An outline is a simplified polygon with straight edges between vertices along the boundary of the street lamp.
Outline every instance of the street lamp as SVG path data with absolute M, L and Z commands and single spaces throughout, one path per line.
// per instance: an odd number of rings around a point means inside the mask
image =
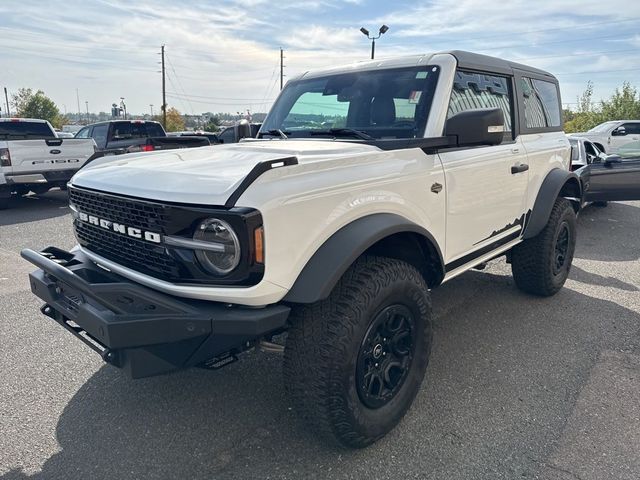
M 153 106 L 154 106 L 153 104 L 149 104 L 150 108 L 151 116 L 153 119 Z
M 372 40 L 371 55 L 371 59 L 373 60 L 374 59 L 375 51 L 375 40 L 378 39 L 390 29 L 387 25 L 382 25 L 379 30 L 379 32 L 377 36 L 370 36 L 370 31 L 363 27 L 359 31 L 369 39 Z
M 124 118 L 126 121 L 127 117 L 126 104 L 124 103 L 125 97 L 120 97 L 121 102 L 120 103 L 120 108 L 124 109 L 123 110 Z

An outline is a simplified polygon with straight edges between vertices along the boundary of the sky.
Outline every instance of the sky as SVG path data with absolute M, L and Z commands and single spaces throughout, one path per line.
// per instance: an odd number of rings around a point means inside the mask
M 42 89 L 65 113 L 88 107 L 91 112 L 107 111 L 124 96 L 128 111 L 135 114 L 158 112 L 161 102 L 160 46 L 166 45 L 167 105 L 189 114 L 208 112 L 266 111 L 279 93 L 280 48 L 284 48 L 285 79 L 315 68 L 368 60 L 371 42 L 358 30 L 362 26 L 375 33 L 383 23 L 390 28 L 376 44 L 376 58 L 460 49 L 506 58 L 547 70 L 559 77 L 563 104 L 573 108 L 589 80 L 594 83 L 594 99 L 608 98 L 625 80 L 640 88 L 640 1 L 627 1 L 622 4 L 588 0 L 505 0 L 501 2 L 482 0 L 385 1 L 375 0 L 193 0 L 63 0 L 0 0 L 0 85 L 12 92 L 22 87 Z

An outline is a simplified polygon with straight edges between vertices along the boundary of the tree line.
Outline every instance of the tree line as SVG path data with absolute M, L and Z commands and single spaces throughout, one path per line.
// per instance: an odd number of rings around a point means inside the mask
M 35 91 L 31 88 L 21 88 L 15 93 L 11 95 L 11 104 L 16 117 L 21 118 L 30 118 L 46 120 L 50 122 L 54 128 L 61 129 L 63 125 L 72 123 L 71 119 L 65 115 L 61 113 L 55 102 L 48 97 L 41 89 Z M 185 130 L 188 121 L 187 117 L 183 115 L 174 107 L 167 108 L 166 123 L 166 131 L 178 131 Z M 205 129 L 210 130 L 217 130 L 220 122 L 218 117 L 214 115 L 209 115 Z M 162 122 L 163 118 L 162 115 L 155 115 L 152 120 Z
M 624 82 L 608 99 L 597 102 L 593 100 L 593 83 L 589 81 L 585 90 L 577 99 L 578 103 L 576 111 L 564 109 L 564 131 L 568 133 L 584 132 L 606 121 L 619 120 L 640 120 L 640 96 L 637 89 L 628 82 Z

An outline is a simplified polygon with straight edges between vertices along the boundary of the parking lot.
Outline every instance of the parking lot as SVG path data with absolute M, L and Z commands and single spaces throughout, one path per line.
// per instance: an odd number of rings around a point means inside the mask
M 483 271 L 469 272 L 434 291 L 435 344 L 425 383 L 409 414 L 393 432 L 372 447 L 359 451 L 339 450 L 319 442 L 296 416 L 283 393 L 279 355 L 253 352 L 218 372 L 195 370 L 133 382 L 39 312 L 40 301 L 28 291 L 27 273 L 33 268 L 19 257 L 20 248 L 73 247 L 74 241 L 65 192 L 54 191 L 39 197 L 25 197 L 0 215 L 0 475 L 1 479 L 202 478 L 406 478 L 459 479 L 466 478 L 619 479 L 640 479 L 640 337 L 640 202 L 614 203 L 605 208 L 587 207 L 579 218 L 578 246 L 569 281 L 559 294 L 551 298 L 533 298 L 516 290 L 507 264 L 496 260 Z

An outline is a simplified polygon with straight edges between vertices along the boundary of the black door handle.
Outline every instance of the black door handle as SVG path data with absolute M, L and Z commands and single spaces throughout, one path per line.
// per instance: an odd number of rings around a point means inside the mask
M 529 168 L 530 167 L 526 164 L 518 164 L 520 165 L 515 165 L 511 167 L 511 173 L 514 174 L 515 174 L 527 171 Z

